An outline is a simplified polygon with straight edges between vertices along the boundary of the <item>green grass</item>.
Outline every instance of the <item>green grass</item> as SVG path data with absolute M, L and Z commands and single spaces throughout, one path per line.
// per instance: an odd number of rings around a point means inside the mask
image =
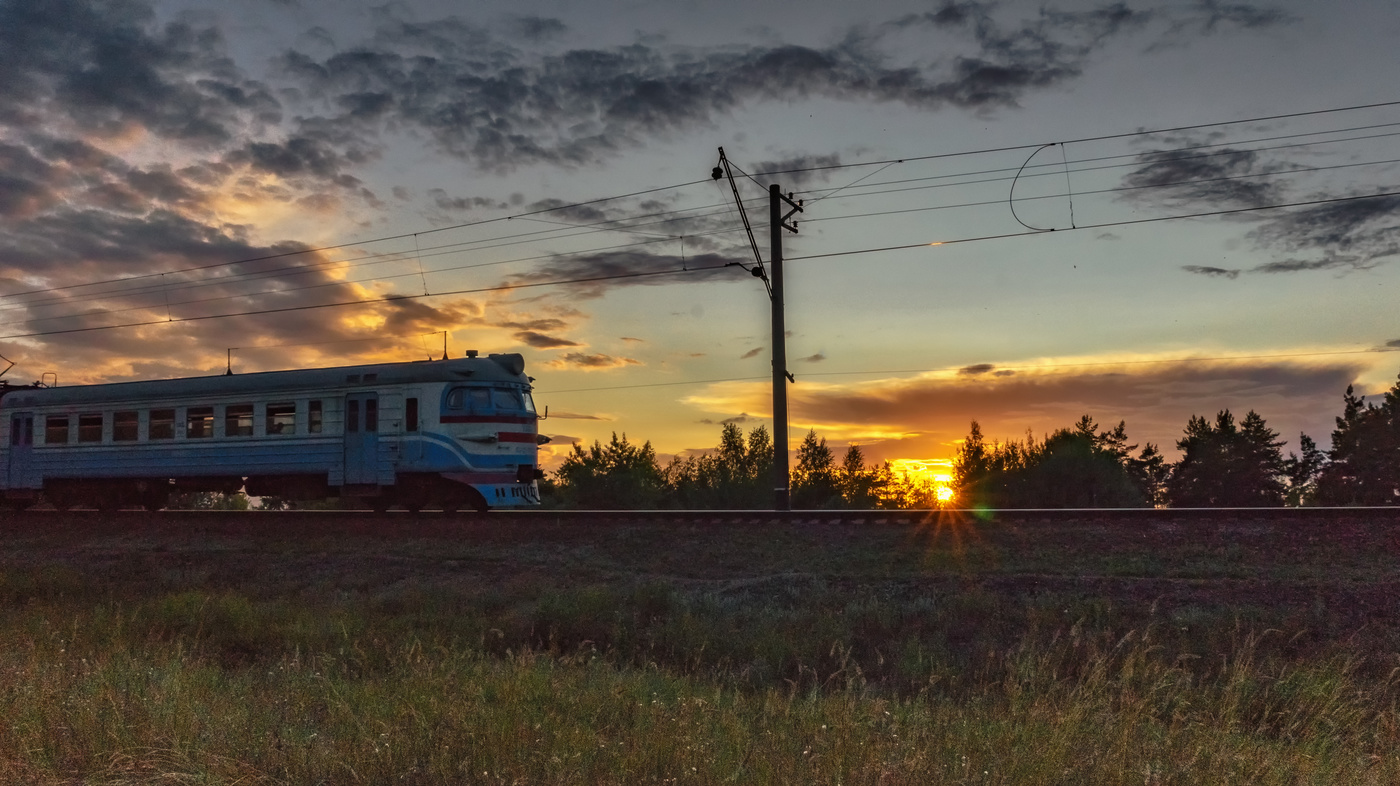
M 1244 537 L 1237 548 L 1208 538 L 1152 551 L 1150 559 L 1200 575 L 1142 576 L 1132 571 L 1139 533 L 1059 538 L 1043 546 L 1059 560 L 1019 548 L 1026 536 L 989 524 L 959 533 L 830 531 L 695 529 L 664 538 L 647 528 L 328 535 L 176 529 L 133 532 L 15 529 L 0 557 L 0 783 L 519 783 L 1380 784 L 1400 782 L 1400 619 L 1391 603 L 1367 605 L 1375 592 L 1388 599 L 1395 573 L 1368 549 L 1349 556 L 1325 583 L 1292 532 Z M 1347 551 L 1335 542 L 1311 543 L 1317 551 Z

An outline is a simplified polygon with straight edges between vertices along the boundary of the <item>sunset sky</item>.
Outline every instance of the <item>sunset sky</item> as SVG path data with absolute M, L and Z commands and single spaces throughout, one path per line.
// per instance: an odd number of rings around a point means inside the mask
M 236 372 L 442 356 L 441 350 L 524 353 L 555 465 L 570 444 L 624 433 L 668 456 L 715 446 L 722 423 L 749 428 L 770 422 L 769 304 L 728 186 L 710 179 L 721 145 L 732 163 L 765 261 L 769 242 L 766 186 L 773 181 L 805 201 L 798 234 L 785 236 L 792 440 L 814 429 L 839 449 L 856 442 L 872 460 L 949 458 L 974 419 L 991 439 L 1039 435 L 1089 414 L 1106 426 L 1125 420 L 1131 440 L 1173 450 L 1189 416 L 1255 409 L 1296 449 L 1300 430 L 1326 445 L 1348 383 L 1371 395 L 1392 385 L 1400 368 L 1400 102 L 1400 2 L 806 2 L 393 2 L 0 0 L 0 354 L 16 363 L 6 379 L 27 382 L 52 372 L 61 385 L 222 373 L 229 357 Z

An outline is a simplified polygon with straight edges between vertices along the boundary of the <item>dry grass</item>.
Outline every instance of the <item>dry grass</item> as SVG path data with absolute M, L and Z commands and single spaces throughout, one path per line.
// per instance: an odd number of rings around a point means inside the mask
M 881 562 L 879 545 L 854 535 L 795 569 L 806 535 L 777 532 L 747 559 L 724 533 L 691 533 L 664 546 L 643 529 L 598 532 L 591 538 L 523 533 L 482 539 L 353 537 L 146 532 L 121 535 L 101 528 L 11 532 L 0 565 L 0 783 L 597 783 L 1320 784 L 1400 783 L 1396 611 L 1380 607 L 1351 629 L 1334 621 L 1327 606 L 1392 579 L 1370 555 L 1356 555 L 1357 573 L 1320 585 L 1310 563 L 1291 566 L 1267 549 L 1268 573 L 1309 577 L 1261 594 L 1245 574 L 1177 586 L 1176 595 L 1139 595 L 1139 584 L 1103 576 L 1073 580 L 1072 571 L 1131 561 L 1123 545 L 1057 544 L 1083 555 L 1057 578 L 1040 568 L 1043 556 L 1009 554 L 992 530 L 965 533 L 961 553 L 888 532 L 879 537 L 918 545 L 914 555 Z M 683 576 L 656 570 L 679 551 L 692 554 Z M 1248 553 L 1223 558 L 1229 573 L 1257 571 Z M 715 543 L 710 572 L 697 560 L 707 537 Z M 984 555 L 971 570 L 968 543 Z

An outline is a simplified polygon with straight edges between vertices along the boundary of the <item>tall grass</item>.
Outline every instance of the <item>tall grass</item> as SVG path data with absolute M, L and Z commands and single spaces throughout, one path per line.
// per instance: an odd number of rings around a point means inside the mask
M 699 592 L 657 583 L 590 586 L 576 591 L 530 586 L 455 595 L 408 586 L 355 596 L 310 593 L 293 598 L 260 598 L 244 591 L 114 586 L 52 568 L 6 572 L 0 593 L 0 782 L 13 783 L 815 783 L 1376 784 L 1400 782 L 1397 688 L 1392 659 L 1338 642 L 1306 645 L 1306 636 L 1255 627 L 1202 609 L 1189 622 L 1161 613 L 1140 621 L 1087 601 L 1009 599 L 976 591 L 884 598 L 785 580 Z

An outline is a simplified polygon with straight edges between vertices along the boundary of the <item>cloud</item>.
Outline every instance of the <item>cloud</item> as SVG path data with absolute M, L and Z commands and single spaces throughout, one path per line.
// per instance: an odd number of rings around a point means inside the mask
M 813 363 L 818 363 L 827 359 L 824 353 L 819 352 L 799 359 L 800 362 Z
M 1021 439 L 1028 428 L 1038 435 L 1069 425 L 1086 412 L 1105 425 L 1124 420 L 1134 441 L 1155 443 L 1170 455 L 1189 418 L 1228 408 L 1241 415 L 1253 408 L 1296 447 L 1296 434 L 1302 430 L 1324 444 L 1341 406 L 1342 392 L 1371 361 L 1352 360 L 1311 364 L 1279 362 L 1191 362 L 1097 367 L 1091 373 L 1072 368 L 1019 370 L 1012 376 L 998 377 L 989 373 L 865 381 L 857 385 L 832 385 L 810 381 L 789 387 L 789 410 L 795 431 L 813 428 L 830 440 L 858 442 L 882 458 L 948 456 L 976 419 L 989 439 Z M 688 398 L 688 403 L 711 412 L 767 412 L 770 391 L 765 383 L 721 383 Z
M 565 339 L 555 337 L 533 331 L 519 331 L 513 335 L 517 340 L 529 346 L 540 349 L 548 349 L 583 346 L 580 343 Z
M 554 361 L 550 361 L 546 364 L 557 368 L 569 368 L 587 371 L 615 369 L 631 365 L 643 365 L 640 360 L 624 357 L 618 357 L 602 354 L 569 353 Z
M 66 121 L 82 132 L 110 138 L 138 128 L 161 138 L 197 146 L 212 146 L 228 142 L 244 129 L 281 120 L 281 105 L 267 86 L 243 77 L 223 53 L 223 40 L 217 30 L 176 22 L 157 27 L 151 8 L 142 2 L 87 2 L 83 0 L 48 0 L 42 3 L 0 2 L 0 30 L 5 30 L 5 51 L 0 57 L 0 83 L 6 86 L 0 101 L 0 123 L 24 127 L 50 115 L 53 105 L 62 107 Z
M 737 416 L 727 418 L 718 421 L 707 418 L 701 419 L 696 422 L 707 425 L 741 425 L 758 422 L 766 422 L 766 418 L 755 417 L 745 412 Z
M 520 16 L 512 18 L 509 22 L 509 29 L 514 35 L 533 42 L 537 42 L 556 38 L 567 32 L 568 26 L 558 19 L 535 16 Z
M 631 286 L 654 286 L 722 280 L 738 281 L 748 277 L 741 268 L 734 265 L 739 261 L 733 257 L 715 254 L 699 254 L 683 258 L 677 255 L 651 253 L 644 251 L 618 251 L 559 256 L 538 266 L 532 271 L 511 276 L 507 282 L 516 285 L 538 283 L 566 282 L 560 288 L 568 291 L 573 298 L 598 298 L 609 289 Z
M 1282 189 L 1276 183 L 1260 178 L 1286 169 L 1281 163 L 1264 163 L 1257 151 L 1225 148 L 1208 153 L 1185 153 L 1178 151 L 1151 151 L 1138 154 L 1139 167 L 1124 178 L 1124 187 L 1141 191 L 1133 197 L 1177 204 L 1191 204 L 1205 202 L 1223 207 L 1258 207 L 1282 201 Z
M 745 106 L 762 101 L 822 98 L 869 103 L 898 103 L 928 111 L 947 106 L 981 109 L 1014 106 L 1023 96 L 1077 78 L 1097 51 L 1127 32 L 1160 22 L 1160 26 L 1255 27 L 1268 23 L 1267 13 L 1249 14 L 1247 5 L 1206 5 L 1179 12 L 1137 12 L 1118 2 L 1075 13 L 1046 8 L 1030 19 L 1007 18 L 995 4 L 969 2 L 850 31 L 826 48 L 785 44 L 714 47 L 668 47 L 643 41 L 616 47 L 529 53 L 494 37 L 487 29 L 453 18 L 418 24 L 384 18 L 373 38 L 325 57 L 291 50 L 281 60 L 283 74 L 319 100 L 329 122 L 370 135 L 397 127 L 421 129 L 442 150 L 487 170 L 503 172 L 535 163 L 571 167 L 596 165 L 644 143 L 707 127 Z M 897 62 L 886 38 L 931 27 L 955 42 L 958 55 Z M 520 17 L 511 32 L 533 40 L 563 32 L 555 20 Z
M 975 376 L 989 373 L 995 369 L 995 365 L 983 363 L 967 366 L 959 369 L 957 373 L 961 376 Z
M 746 352 L 740 356 L 740 359 L 749 359 L 760 355 L 764 351 L 764 347 L 756 347 Z
M 599 421 L 611 421 L 616 419 L 614 417 L 589 414 L 581 414 L 566 412 L 558 412 L 551 410 L 549 413 L 549 418 Z M 572 439 L 577 442 L 577 437 Z
M 1196 274 L 1214 277 L 1221 277 L 1234 280 L 1239 276 L 1241 271 L 1238 269 L 1226 269 L 1217 267 L 1190 265 L 1186 265 L 1181 268 L 1188 272 Z
M 841 156 L 834 154 L 817 155 L 801 154 L 773 160 L 762 160 L 751 164 L 755 178 L 766 175 L 779 176 L 784 187 L 801 188 L 809 185 L 814 182 L 825 182 L 831 174 L 826 170 L 841 166 Z
M 1370 197 L 1359 195 L 1352 199 L 1300 208 L 1264 222 L 1250 233 L 1250 237 L 1262 247 L 1278 249 L 1290 254 L 1316 254 L 1312 258 L 1298 257 L 1258 266 L 1251 272 L 1278 273 L 1325 269 L 1360 270 L 1371 268 L 1400 256 L 1400 196 Z

